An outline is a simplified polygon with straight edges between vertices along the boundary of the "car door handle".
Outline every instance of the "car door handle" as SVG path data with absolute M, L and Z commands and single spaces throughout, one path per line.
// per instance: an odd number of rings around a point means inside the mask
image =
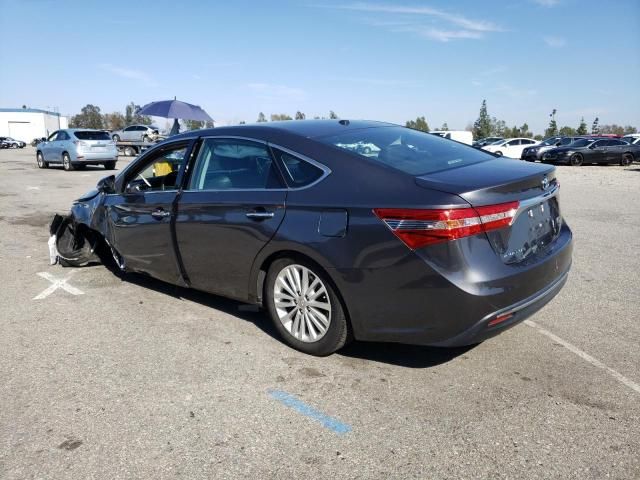
M 163 209 L 156 209 L 151 213 L 152 217 L 156 218 L 157 219 L 161 219 L 165 217 L 171 216 L 171 212 Z
M 246 213 L 246 217 L 255 220 L 262 220 L 272 218 L 275 216 L 274 212 L 260 211 L 254 211 Z

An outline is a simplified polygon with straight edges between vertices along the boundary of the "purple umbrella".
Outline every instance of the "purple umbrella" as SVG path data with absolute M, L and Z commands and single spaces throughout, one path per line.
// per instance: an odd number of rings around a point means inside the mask
M 142 107 L 138 112 L 141 115 L 148 115 L 168 118 L 192 120 L 203 121 L 214 121 L 201 107 L 173 99 L 175 100 L 169 100 L 152 102 Z

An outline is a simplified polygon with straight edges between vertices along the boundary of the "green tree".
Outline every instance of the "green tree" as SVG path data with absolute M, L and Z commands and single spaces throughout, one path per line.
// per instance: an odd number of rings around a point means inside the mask
M 637 128 L 630 125 L 626 125 L 624 128 L 624 133 L 625 135 L 630 134 L 634 134 L 638 132 Z
M 297 111 L 295 115 L 295 120 L 302 120 L 306 119 L 306 115 L 303 112 Z
M 105 128 L 112 131 L 117 130 L 123 129 L 126 125 L 125 118 L 123 114 L 119 112 L 111 112 L 113 113 L 104 114 L 103 123 Z
M 339 118 L 335 112 L 331 110 L 330 109 L 329 115 L 329 119 L 337 119 Z
M 214 128 L 214 121 L 210 120 L 207 120 L 205 124 L 205 128 Z M 243 123 L 245 122 L 240 122 Z
M 405 126 L 412 129 L 421 131 L 425 132 L 429 132 L 430 131 L 429 126 L 424 116 L 420 117 L 417 117 L 416 120 L 411 120 L 406 122 Z
M 445 121 L 440 128 L 441 131 L 448 131 L 449 129 L 447 122 Z
M 586 122 L 584 121 L 584 117 L 582 117 L 579 125 L 576 131 L 576 134 L 579 135 L 585 135 L 588 133 L 587 126 Z
M 489 117 L 486 101 L 486 99 L 483 99 L 480 109 L 478 119 L 474 122 L 473 127 L 473 134 L 474 138 L 479 139 L 488 137 L 492 135 L 492 124 L 490 116 Z
M 599 118 L 597 117 L 593 120 L 591 132 L 592 135 L 596 135 L 599 134 Z
M 545 131 L 545 137 L 550 137 L 558 135 L 558 127 L 555 118 L 557 111 L 558 110 L 554 109 L 550 115 L 551 119 L 549 125 Z
M 574 136 L 576 135 L 576 131 L 574 128 L 567 126 L 563 126 L 559 131 L 559 135 L 562 136 Z
M 535 140 L 540 141 L 544 139 L 543 135 L 537 134 L 532 138 Z
M 285 114 L 271 114 L 270 117 L 271 121 L 279 121 L 294 120 L 289 115 Z
M 72 118 L 69 125 L 72 128 L 82 128 L 103 129 L 103 118 L 100 112 L 100 108 L 91 104 L 88 104 L 81 109 L 81 113 L 74 116 Z
M 266 122 L 267 120 L 264 113 L 263 112 L 259 112 L 258 119 L 257 117 L 257 122 L 262 123 L 262 122 Z
M 507 126 L 505 121 L 496 119 L 496 117 L 491 117 L 490 122 L 489 135 L 486 136 L 497 136 L 504 137 L 508 138 L 507 135 L 510 131 Z
M 192 120 L 186 120 L 184 121 L 186 130 L 196 130 L 201 129 L 204 127 L 205 123 L 204 121 Z
M 133 102 L 130 102 L 125 109 L 125 121 L 126 125 L 137 124 L 149 125 L 152 123 L 150 117 L 145 115 L 140 115 L 138 112 L 141 107 Z

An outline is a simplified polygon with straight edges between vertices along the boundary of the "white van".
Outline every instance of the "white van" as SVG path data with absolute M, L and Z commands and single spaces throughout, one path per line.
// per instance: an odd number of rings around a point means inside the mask
M 470 145 L 472 145 L 473 141 L 473 136 L 472 132 L 468 131 L 461 131 L 449 130 L 445 131 L 437 130 L 428 132 L 436 135 Z

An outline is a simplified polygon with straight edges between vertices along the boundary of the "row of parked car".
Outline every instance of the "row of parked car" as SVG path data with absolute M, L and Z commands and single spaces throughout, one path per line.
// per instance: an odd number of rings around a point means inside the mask
M 555 136 L 546 139 L 540 142 L 529 138 L 507 138 L 491 137 L 474 142 L 474 146 L 498 155 L 530 161 L 536 161 L 567 164 L 577 166 L 596 163 L 601 164 L 613 164 L 628 165 L 634 161 L 640 161 L 640 134 L 631 134 L 621 138 L 616 135 Z
M 26 145 L 26 143 L 22 141 L 14 139 L 11 137 L 0 137 L 0 148 L 4 149 L 7 148 L 24 148 Z

